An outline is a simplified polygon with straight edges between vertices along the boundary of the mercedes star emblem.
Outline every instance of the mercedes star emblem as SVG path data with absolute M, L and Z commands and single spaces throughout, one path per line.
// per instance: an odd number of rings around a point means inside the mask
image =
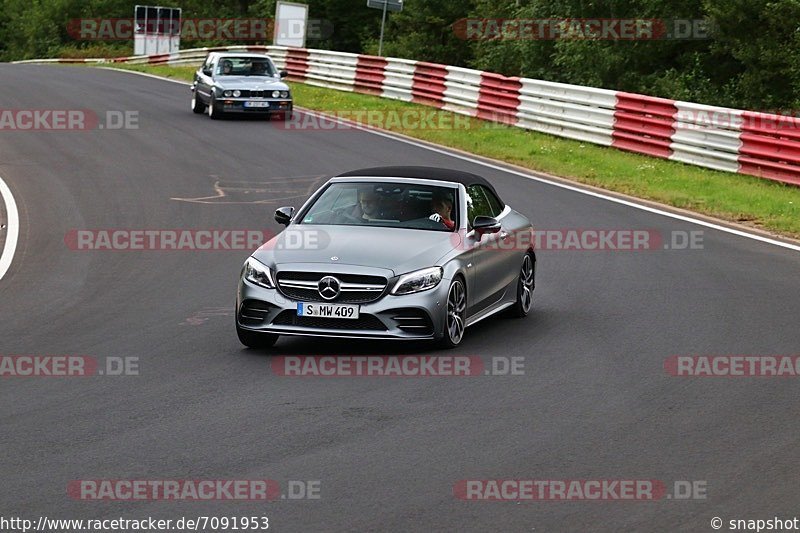
M 332 276 L 324 276 L 318 283 L 318 291 L 321 297 L 326 300 L 332 300 L 339 296 L 340 290 L 340 281 L 336 278 Z

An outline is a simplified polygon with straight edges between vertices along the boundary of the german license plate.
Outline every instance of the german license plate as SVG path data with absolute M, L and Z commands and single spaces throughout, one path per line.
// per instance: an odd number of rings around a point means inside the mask
M 304 302 L 297 303 L 297 316 L 333 318 L 350 319 L 355 319 L 359 318 L 359 305 L 336 304 L 312 303 Z
M 267 108 L 270 106 L 270 102 L 260 101 L 245 101 L 244 103 L 244 107 L 257 108 Z

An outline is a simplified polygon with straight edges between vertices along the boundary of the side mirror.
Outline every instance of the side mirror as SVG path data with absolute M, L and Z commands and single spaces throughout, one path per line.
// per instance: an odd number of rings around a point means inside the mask
M 484 216 L 476 216 L 472 224 L 475 231 L 479 236 L 489 233 L 496 233 L 500 231 L 501 225 L 495 218 Z
M 207 67 L 204 67 L 202 70 L 203 74 L 207 76 L 211 76 L 212 75 L 212 71 L 211 68 Z
M 280 78 L 284 78 L 288 76 L 289 75 L 288 71 L 284 70 L 281 70 L 279 73 Z
M 288 226 L 293 215 L 294 211 L 294 207 L 281 207 L 276 210 L 275 215 L 275 220 L 279 223 Z

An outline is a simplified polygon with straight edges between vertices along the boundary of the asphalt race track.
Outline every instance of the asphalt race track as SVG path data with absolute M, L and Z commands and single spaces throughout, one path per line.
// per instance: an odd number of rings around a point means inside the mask
M 710 519 L 791 517 L 798 513 L 798 378 L 692 378 L 668 376 L 664 359 L 677 354 L 797 355 L 800 351 L 800 255 L 797 251 L 620 204 L 359 130 L 287 131 L 261 120 L 213 120 L 190 113 L 187 86 L 122 72 L 71 67 L 0 65 L 3 109 L 77 109 L 138 111 L 138 129 L 55 132 L 0 131 L 0 175 L 13 192 L 21 216 L 19 241 L 11 268 L 0 283 L 0 354 L 69 354 L 138 358 L 139 375 L 66 378 L 0 378 L 0 506 L 5 516 L 86 518 L 268 515 L 274 531 L 711 531 Z M 446 166 L 482 174 L 493 182 L 502 198 L 542 228 L 647 229 L 662 233 L 702 231 L 702 249 L 630 251 L 540 250 L 533 315 L 524 320 L 493 317 L 469 329 L 463 345 L 450 355 L 524 357 L 524 375 L 409 378 L 288 378 L 272 373 L 269 355 L 241 347 L 233 329 L 233 303 L 237 277 L 248 251 L 78 251 L 64 244 L 69 230 L 110 228 L 281 229 L 272 219 L 275 207 L 300 204 L 326 176 L 361 167 L 404 164 Z M 643 501 L 464 501 L 453 496 L 453 485 L 464 479 L 642 479 L 702 481 L 708 489 L 706 499 Z M 260 501 L 78 501 L 66 495 L 69 481 L 91 479 L 263 479 L 319 481 L 319 499 Z M 437 354 L 430 345 L 283 338 L 275 346 L 276 355 L 350 355 Z

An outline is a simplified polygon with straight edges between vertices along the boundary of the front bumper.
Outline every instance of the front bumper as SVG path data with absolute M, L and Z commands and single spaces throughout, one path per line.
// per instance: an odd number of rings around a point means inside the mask
M 324 337 L 413 340 L 442 338 L 444 327 L 449 280 L 444 279 L 433 289 L 413 294 L 398 296 L 386 294 L 374 302 L 360 304 L 360 318 L 356 320 L 329 318 L 309 319 L 296 316 L 298 300 L 288 298 L 277 289 L 266 289 L 240 280 L 237 293 L 236 312 L 237 325 L 244 329 L 274 334 Z
M 222 97 L 217 99 L 217 106 L 219 110 L 228 113 L 241 113 L 256 114 L 260 113 L 279 114 L 291 114 L 293 109 L 293 100 L 281 99 L 277 100 L 267 99 L 237 98 L 226 98 Z M 244 105 L 249 102 L 257 102 L 260 104 L 268 104 L 268 107 L 249 107 Z

